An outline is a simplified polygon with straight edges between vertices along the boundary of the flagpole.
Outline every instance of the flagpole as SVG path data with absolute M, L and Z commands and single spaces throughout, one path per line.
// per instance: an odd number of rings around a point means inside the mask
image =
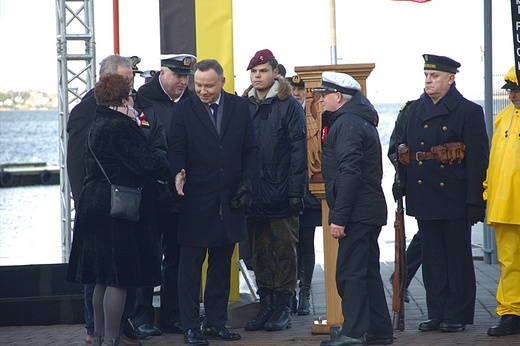
M 487 131 L 489 140 L 491 141 L 493 134 L 494 115 L 493 104 L 493 71 L 492 64 L 493 60 L 492 39 L 492 0 L 484 0 L 484 111 Z M 484 223 L 483 226 L 483 244 L 484 262 L 490 264 L 497 264 L 498 262 L 496 247 L 496 242 L 494 234 L 493 227 L 489 226 Z
M 113 0 L 113 24 L 114 54 L 119 54 L 120 52 L 119 31 L 119 7 L 118 0 Z
M 337 60 L 336 41 L 336 23 L 335 4 L 335 0 L 330 0 L 330 21 L 331 43 L 331 64 L 333 65 L 337 64 Z

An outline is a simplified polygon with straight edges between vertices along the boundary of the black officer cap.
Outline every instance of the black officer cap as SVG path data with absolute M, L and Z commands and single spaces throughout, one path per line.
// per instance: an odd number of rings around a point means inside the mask
M 461 65 L 460 63 L 448 57 L 429 54 L 423 54 L 423 58 L 425 62 L 424 65 L 424 70 L 435 70 L 447 72 L 452 73 L 457 73 L 458 69 Z
M 279 74 L 283 76 L 284 78 L 286 75 L 286 68 L 283 66 L 285 65 L 279 64 L 278 65 Z
M 172 71 L 177 74 L 182 75 L 193 75 L 193 68 L 196 62 L 196 57 L 190 54 L 179 54 L 177 55 L 172 55 L 165 57 L 161 60 L 161 66 L 167 67 Z
M 141 58 L 140 58 L 137 56 L 132 56 L 127 58 L 132 62 L 132 70 L 134 74 L 134 75 L 142 73 L 137 66 L 137 64 L 141 62 Z
M 294 75 L 294 76 L 286 78 L 290 85 L 294 87 L 299 87 L 303 88 L 305 87 L 305 83 L 304 82 L 300 77 L 299 75 Z

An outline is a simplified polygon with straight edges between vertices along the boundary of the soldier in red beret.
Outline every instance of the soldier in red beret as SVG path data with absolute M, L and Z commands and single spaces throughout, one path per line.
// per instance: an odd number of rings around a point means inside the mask
M 253 202 L 247 213 L 247 222 L 253 257 L 253 264 L 261 307 L 256 317 L 246 323 L 245 330 L 261 330 L 278 331 L 291 327 L 290 312 L 290 302 L 296 286 L 296 244 L 298 240 L 299 216 L 303 209 L 303 199 L 307 184 L 307 146 L 305 117 L 302 107 L 291 95 L 291 87 L 284 77 L 279 74 L 278 63 L 271 51 L 266 48 L 255 53 L 247 68 L 250 72 L 251 85 L 242 96 L 247 98 L 259 147 L 259 176 L 253 191 Z

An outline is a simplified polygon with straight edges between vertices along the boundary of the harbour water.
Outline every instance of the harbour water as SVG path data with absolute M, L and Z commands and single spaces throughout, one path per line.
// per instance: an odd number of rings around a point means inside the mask
M 35 186 L 0 188 L 0 265 L 13 265 L 62 263 L 60 199 L 59 185 Z M 0 111 L 0 164 L 8 163 L 45 162 L 49 165 L 59 165 L 58 134 L 59 123 L 57 110 L 47 110 L 45 111 Z M 393 224 L 395 204 L 392 198 L 391 189 L 393 181 L 394 170 L 386 155 L 390 135 L 401 104 L 375 104 L 380 117 L 379 131 L 383 150 L 383 186 L 388 206 L 388 224 L 384 226 L 379 239 L 382 261 L 392 261 L 394 254 L 394 233 Z M 323 237 L 321 228 L 316 230 L 316 254 L 318 263 L 323 263 L 322 241 Z M 406 229 L 407 239 L 410 240 L 417 230 L 416 220 L 406 216 Z M 473 228 L 473 243 L 482 244 L 482 229 L 480 224 Z

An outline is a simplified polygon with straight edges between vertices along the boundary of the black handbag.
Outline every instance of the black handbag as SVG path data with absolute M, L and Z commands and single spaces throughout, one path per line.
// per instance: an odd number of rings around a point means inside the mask
M 141 199 L 141 188 L 128 187 L 119 185 L 111 184 L 111 206 L 110 215 L 115 218 L 127 219 L 136 222 L 140 220 L 139 211 Z
M 135 188 L 112 184 L 106 173 L 93 151 L 90 145 L 90 133 L 89 131 L 88 142 L 89 148 L 100 168 L 105 176 L 111 187 L 111 206 L 110 215 L 115 218 L 121 218 L 136 222 L 139 221 L 140 216 L 139 213 L 141 198 L 141 192 L 143 186 Z

